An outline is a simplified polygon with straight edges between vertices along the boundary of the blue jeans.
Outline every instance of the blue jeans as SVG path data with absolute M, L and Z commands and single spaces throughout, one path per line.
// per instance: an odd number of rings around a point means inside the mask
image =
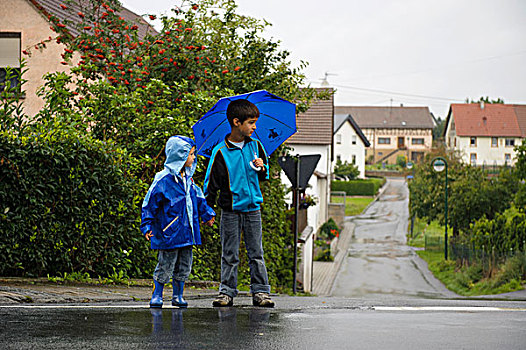
M 191 271 L 193 256 L 192 245 L 172 250 L 158 250 L 158 263 L 154 271 L 153 278 L 158 282 L 164 284 L 168 283 L 171 277 L 175 281 L 185 281 L 188 277 Z
M 222 211 L 221 217 L 220 230 L 222 248 L 221 269 L 221 282 L 219 292 L 233 297 L 237 296 L 237 282 L 239 258 L 239 250 L 241 234 L 243 232 L 249 263 L 251 281 L 250 292 L 255 293 L 261 292 L 270 293 L 270 287 L 266 268 L 263 255 L 261 213 L 259 210 L 250 212 L 230 212 Z

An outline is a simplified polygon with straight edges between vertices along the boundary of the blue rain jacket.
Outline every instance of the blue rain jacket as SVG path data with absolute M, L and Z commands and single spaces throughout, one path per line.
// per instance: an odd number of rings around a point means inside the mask
M 143 235 L 152 230 L 153 236 L 150 240 L 152 249 L 173 249 L 196 244 L 201 244 L 200 227 L 199 218 L 206 222 L 216 215 L 213 209 L 207 205 L 203 192 L 194 182 L 192 178 L 196 167 L 197 158 L 191 167 L 184 167 L 184 177 L 180 175 L 192 147 L 196 146 L 192 139 L 182 136 L 173 136 L 167 142 L 165 150 L 166 154 L 166 159 L 163 170 L 156 175 L 144 199 L 142 206 L 140 229 Z

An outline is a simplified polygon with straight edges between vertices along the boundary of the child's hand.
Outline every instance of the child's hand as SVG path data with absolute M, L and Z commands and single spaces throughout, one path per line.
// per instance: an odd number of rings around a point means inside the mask
M 253 160 L 253 162 L 254 166 L 263 168 L 264 167 L 264 163 L 262 159 L 261 158 L 257 158 Z
M 146 233 L 145 236 L 146 240 L 150 241 L 150 238 L 153 237 L 152 231 L 150 231 Z
M 207 226 L 212 227 L 215 221 L 215 217 L 212 217 L 212 218 L 204 224 Z

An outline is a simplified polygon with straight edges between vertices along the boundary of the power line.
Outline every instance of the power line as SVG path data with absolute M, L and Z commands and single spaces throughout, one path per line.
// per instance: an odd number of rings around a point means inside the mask
M 364 88 L 352 86 L 343 85 L 339 85 L 333 84 L 333 86 L 338 88 L 369 92 L 382 94 L 386 94 L 402 96 L 428 99 L 457 102 L 458 101 L 463 101 L 463 99 L 458 99 L 443 97 L 432 96 L 412 94 L 392 91 L 375 89 Z

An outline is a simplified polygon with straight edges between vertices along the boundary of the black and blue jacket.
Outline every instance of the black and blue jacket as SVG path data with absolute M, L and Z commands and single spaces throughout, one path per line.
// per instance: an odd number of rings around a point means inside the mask
M 259 184 L 259 181 L 269 179 L 268 160 L 265 150 L 259 140 L 248 137 L 245 138 L 245 143 L 242 149 L 229 142 L 227 137 L 213 149 L 207 170 L 204 183 L 204 192 L 208 205 L 213 206 L 216 202 L 222 209 L 227 211 L 246 212 L 259 210 L 263 199 Z M 249 164 L 256 158 L 261 158 L 265 166 L 259 171 L 254 170 Z

